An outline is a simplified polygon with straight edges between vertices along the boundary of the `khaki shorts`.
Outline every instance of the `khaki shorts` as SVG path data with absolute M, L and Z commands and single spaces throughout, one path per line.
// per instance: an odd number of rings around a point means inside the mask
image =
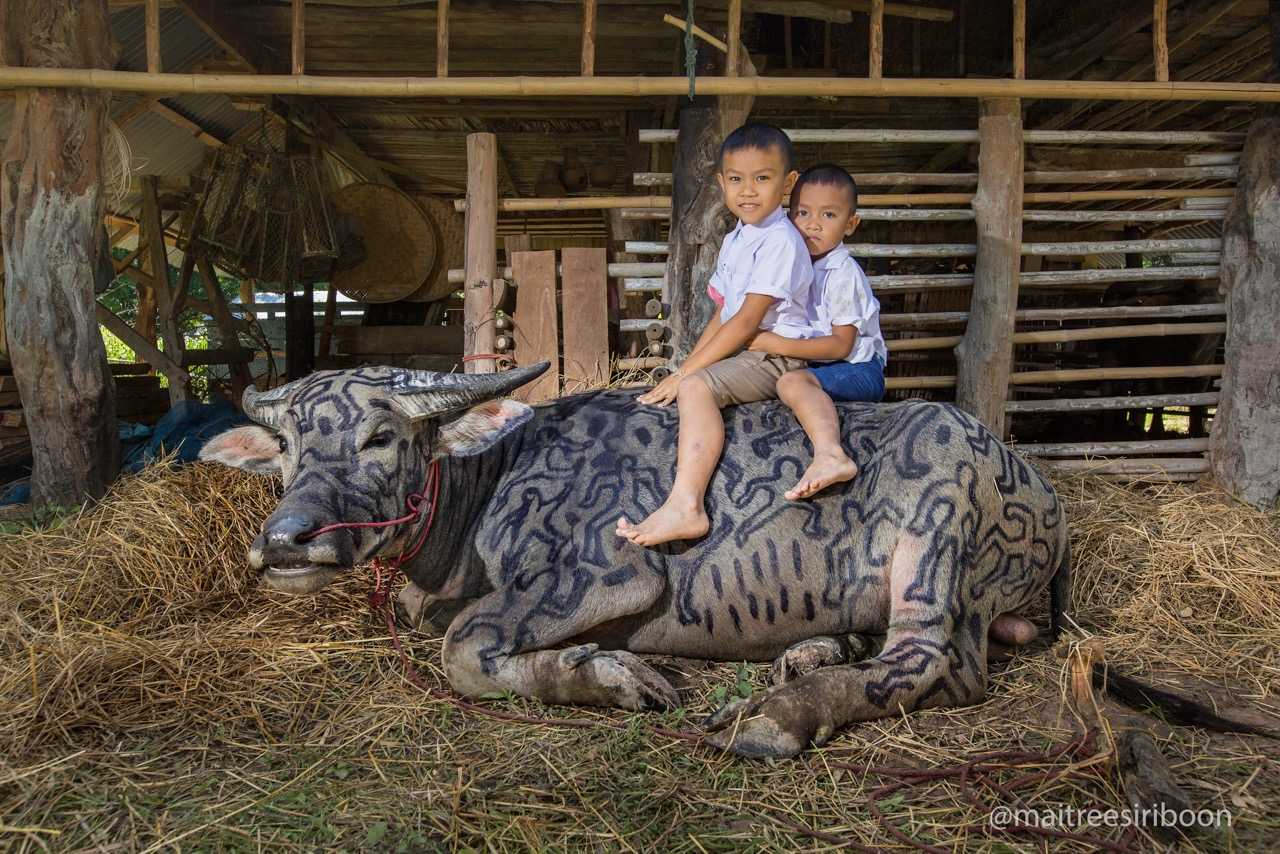
M 746 350 L 694 372 L 691 376 L 700 378 L 709 388 L 721 408 L 733 404 L 743 404 L 777 397 L 776 387 L 778 379 L 786 372 L 805 368 L 809 364 L 803 360 L 769 354 L 763 352 Z

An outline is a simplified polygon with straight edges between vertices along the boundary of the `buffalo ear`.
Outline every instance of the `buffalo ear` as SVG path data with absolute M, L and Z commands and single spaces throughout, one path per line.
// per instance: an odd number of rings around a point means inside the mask
M 487 401 L 469 409 L 459 418 L 441 427 L 438 442 L 438 454 L 443 455 L 464 457 L 477 455 L 489 449 L 528 421 L 533 415 L 532 407 L 509 398 Z
M 258 425 L 251 425 L 233 428 L 208 440 L 199 452 L 199 460 L 214 462 L 258 474 L 268 475 L 280 473 L 281 467 L 281 453 L 278 438 L 270 431 Z

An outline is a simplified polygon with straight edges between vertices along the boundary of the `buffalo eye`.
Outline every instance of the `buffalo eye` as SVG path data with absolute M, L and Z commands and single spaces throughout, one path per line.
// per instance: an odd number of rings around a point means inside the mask
M 365 448 L 386 448 L 394 442 L 396 437 L 394 432 L 389 430 L 384 430 L 376 433 L 369 438 L 365 443 Z
M 287 440 L 283 435 L 277 435 L 277 442 L 279 450 L 282 454 L 287 452 L 288 445 Z

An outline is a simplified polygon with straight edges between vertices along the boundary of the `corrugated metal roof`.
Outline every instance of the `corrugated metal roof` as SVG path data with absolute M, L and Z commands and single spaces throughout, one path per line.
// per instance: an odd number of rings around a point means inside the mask
M 167 72 L 187 71 L 199 61 L 218 52 L 218 47 L 181 8 L 162 8 L 160 18 L 160 37 L 162 69 Z M 112 13 L 112 33 L 119 45 L 118 70 L 146 71 L 145 12 L 140 5 Z
M 206 146 L 189 134 L 158 115 L 147 113 L 132 121 L 124 131 L 132 150 L 132 171 L 138 175 L 185 176 L 198 171 L 207 150 Z

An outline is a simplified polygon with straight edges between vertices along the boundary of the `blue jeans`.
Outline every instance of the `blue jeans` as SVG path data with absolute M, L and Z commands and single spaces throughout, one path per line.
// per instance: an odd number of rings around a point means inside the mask
M 825 392 L 835 401 L 880 402 L 885 395 L 884 363 L 878 355 L 866 362 L 852 363 L 845 361 L 813 364 L 809 369 Z

